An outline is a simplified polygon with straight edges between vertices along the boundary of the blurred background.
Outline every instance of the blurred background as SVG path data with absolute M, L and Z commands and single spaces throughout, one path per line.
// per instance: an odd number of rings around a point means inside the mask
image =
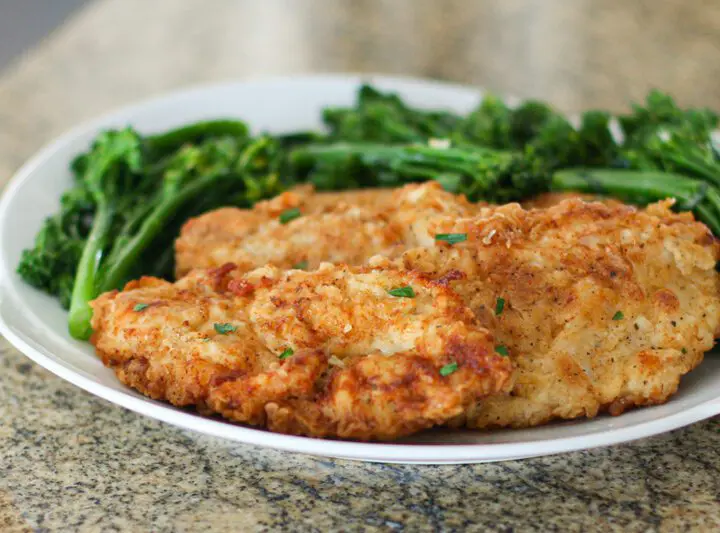
M 141 0 L 0 0 L 0 68 L 7 65 L 62 23 L 70 21 L 59 46 L 74 47 L 73 70 L 92 69 L 166 72 L 164 85 L 190 83 L 206 79 L 305 71 L 369 71 L 418 75 L 478 84 L 503 92 L 550 99 L 570 110 L 590 105 L 612 107 L 643 96 L 650 87 L 657 86 L 674 93 L 685 103 L 720 106 L 720 95 L 716 83 L 720 76 L 720 3 L 716 0 L 484 0 Z
M 212 81 L 281 74 L 348 71 L 413 75 L 475 84 L 505 94 L 546 99 L 569 113 L 592 106 L 620 110 L 655 86 L 671 93 L 684 105 L 705 105 L 720 109 L 720 0 L 208 0 L 0 0 L 0 142 L 15 143 L 13 166 L 31 149 L 74 123 L 126 102 L 186 85 Z

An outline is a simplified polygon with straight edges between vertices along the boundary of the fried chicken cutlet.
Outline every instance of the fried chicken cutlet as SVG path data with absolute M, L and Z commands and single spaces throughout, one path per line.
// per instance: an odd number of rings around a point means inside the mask
M 677 389 L 680 377 L 700 363 L 704 352 L 711 349 L 720 324 L 719 277 L 715 269 L 719 246 L 707 228 L 687 213 L 672 213 L 669 202 L 660 202 L 643 210 L 614 201 L 586 202 L 572 196 L 547 197 L 542 203 L 546 209 L 522 209 L 519 205 L 466 207 L 419 212 L 408 208 L 421 199 L 445 198 L 443 205 L 453 206 L 452 196 L 432 183 L 407 186 L 395 192 L 391 204 L 402 206 L 406 237 L 387 258 L 373 258 L 373 265 L 392 265 L 422 272 L 455 288 L 485 327 L 494 332 L 517 365 L 515 388 L 509 396 L 498 395 L 479 402 L 466 419 L 471 427 L 532 426 L 557 418 L 591 417 L 604 410 L 617 415 L 630 406 L 664 403 Z M 467 241 L 452 245 L 432 239 L 434 235 L 444 233 L 467 234 Z M 250 263 L 260 267 L 266 259 L 263 254 L 248 255 Z M 304 228 L 296 225 L 294 239 L 303 240 Z M 309 241 L 323 232 L 319 220 Z M 404 248 L 401 261 L 391 261 Z M 372 254 L 370 247 L 361 252 Z
M 708 228 L 688 213 L 673 213 L 670 199 L 641 209 L 617 203 L 590 203 L 572 198 L 546 209 L 525 210 L 516 204 L 481 209 L 475 218 L 435 220 L 431 229 L 435 233 L 459 233 L 468 239 L 452 245 L 439 241 L 433 246 L 408 250 L 398 264 L 407 269 L 422 272 L 437 280 L 446 280 L 507 350 L 516 367 L 514 388 L 509 395 L 496 395 L 478 402 L 462 421 L 473 428 L 534 426 L 558 418 L 592 417 L 604 410 L 616 415 L 631 407 L 663 403 L 676 391 L 681 377 L 698 365 L 720 331 L 720 276 L 715 269 L 720 247 Z M 373 258 L 371 266 L 392 263 L 386 258 Z
M 478 208 L 462 196 L 446 193 L 437 183 L 430 186 L 412 185 L 400 190 L 378 189 L 331 193 L 314 193 L 311 186 L 300 187 L 258 204 L 252 209 L 224 208 L 209 212 L 186 222 L 176 243 L 176 271 L 178 279 L 194 268 L 215 268 L 231 261 L 244 271 L 269 264 L 284 268 L 292 268 L 298 265 L 314 270 L 321 262 L 328 262 L 360 265 L 373 255 L 397 256 L 410 246 L 432 245 L 432 237 L 424 230 L 425 220 L 436 215 L 471 216 Z
M 508 358 L 496 353 L 492 334 L 478 326 L 473 314 L 452 290 L 417 273 L 387 269 L 354 268 L 325 264 L 313 272 L 266 267 L 244 274 L 232 264 L 208 271 L 195 271 L 174 284 L 149 276 L 129 283 L 122 292 L 105 293 L 93 302 L 93 343 L 104 363 L 113 369 L 122 382 L 153 398 L 164 399 L 178 406 L 195 406 L 205 414 L 216 413 L 234 421 L 263 426 L 274 431 L 320 437 L 331 436 L 360 439 L 392 439 L 457 418 L 482 397 L 509 388 L 512 366 Z M 404 297 L 391 290 L 412 287 L 412 297 Z

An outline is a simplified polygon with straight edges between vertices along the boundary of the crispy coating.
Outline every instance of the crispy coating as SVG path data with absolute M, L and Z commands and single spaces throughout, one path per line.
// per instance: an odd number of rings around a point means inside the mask
M 616 415 L 631 407 L 663 403 L 676 391 L 681 377 L 698 365 L 720 331 L 720 278 L 715 269 L 720 246 L 709 230 L 688 213 L 676 214 L 670 210 L 672 201 L 659 202 L 643 210 L 617 203 L 590 203 L 575 199 L 566 199 L 547 209 L 525 210 L 516 204 L 482 209 L 476 217 L 465 219 L 435 219 L 432 231 L 439 233 L 467 233 L 468 240 L 451 246 L 439 242 L 435 246 L 407 250 L 399 264 L 448 283 L 474 311 L 477 318 L 507 349 L 516 366 L 514 387 L 510 395 L 496 395 L 481 401 L 454 423 L 476 428 L 533 426 L 558 418 L 591 417 L 604 410 Z M 389 260 L 375 257 L 370 264 L 387 264 Z M 502 312 L 496 315 L 499 299 L 505 300 Z
M 613 205 L 622 205 L 622 202 L 615 199 L 594 194 L 575 192 L 551 192 L 538 195 L 522 202 L 522 206 L 526 209 L 541 208 L 548 208 L 556 205 L 565 200 L 574 199 L 579 199 L 588 202 L 601 202 Z
M 322 437 L 331 436 L 360 439 L 392 439 L 457 418 L 480 398 L 510 388 L 511 360 L 495 353 L 492 334 L 478 326 L 473 314 L 452 290 L 417 273 L 387 269 L 354 268 L 324 264 L 316 272 L 284 271 L 268 266 L 246 274 L 231 264 L 209 271 L 195 271 L 174 284 L 150 277 L 129 283 L 123 291 L 103 294 L 93 302 L 93 343 L 104 363 L 112 368 L 122 382 L 155 399 L 164 399 L 178 406 L 196 406 L 202 413 L 217 413 L 234 421 L 263 426 L 273 431 Z M 411 286 L 416 296 L 411 298 L 389 295 L 389 289 Z M 450 374 L 447 365 L 458 365 Z
M 176 273 L 178 278 L 196 268 L 215 268 L 229 262 L 236 264 L 240 270 L 247 271 L 269 264 L 284 268 L 292 268 L 302 264 L 304 268 L 315 269 L 323 261 L 356 265 L 362 264 L 370 257 L 377 254 L 395 258 L 410 246 L 433 244 L 425 229 L 426 219 L 436 215 L 471 216 L 478 208 L 463 197 L 447 193 L 436 183 L 421 185 L 411 185 L 400 190 L 380 189 L 334 193 L 313 193 L 312 187 L 304 186 L 282 194 L 271 200 L 258 203 L 253 209 L 223 208 L 204 214 L 186 222 L 176 243 Z M 303 215 L 283 224 L 279 215 L 289 209 L 298 209 Z

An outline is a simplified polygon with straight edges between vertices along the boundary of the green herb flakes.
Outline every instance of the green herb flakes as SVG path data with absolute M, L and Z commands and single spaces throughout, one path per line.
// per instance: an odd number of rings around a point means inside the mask
M 467 233 L 449 233 L 445 234 L 435 234 L 435 241 L 441 241 L 446 242 L 451 245 L 462 242 L 467 240 Z
M 277 357 L 282 360 L 283 360 L 290 357 L 294 354 L 294 350 L 291 348 L 287 348 Z
M 458 364 L 455 362 L 444 365 L 439 372 L 441 376 L 445 377 L 455 372 L 458 368 Z
M 220 334 L 227 334 L 236 331 L 237 327 L 229 323 L 215 323 L 214 326 L 215 331 Z
M 500 316 L 503 312 L 505 305 L 505 299 L 501 298 L 497 298 L 496 302 L 495 313 L 496 316 Z
M 307 270 L 309 265 L 308 261 L 307 260 L 303 260 L 293 265 L 292 269 L 303 270 Z
M 299 208 L 292 208 L 284 211 L 279 215 L 279 220 L 281 224 L 286 224 L 295 219 L 300 217 L 302 214 Z
M 410 286 L 401 287 L 389 290 L 388 293 L 392 296 L 406 298 L 414 298 L 416 295 L 412 287 Z
M 133 311 L 137 312 L 141 312 L 145 310 L 145 309 L 149 307 L 149 304 L 143 303 L 138 303 L 133 307 Z
M 622 320 L 624 317 L 624 315 L 622 311 L 618 311 L 613 315 L 612 320 L 615 321 Z
M 495 347 L 495 349 L 496 353 L 500 354 L 502 356 L 507 357 L 509 354 L 507 347 L 503 345 L 499 345 Z

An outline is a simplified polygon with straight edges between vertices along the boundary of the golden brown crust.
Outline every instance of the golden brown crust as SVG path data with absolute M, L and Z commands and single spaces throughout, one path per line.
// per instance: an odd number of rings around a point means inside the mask
M 372 192 L 357 198 L 358 208 L 349 196 L 315 195 L 304 189 L 305 221 L 259 229 L 298 199 L 282 195 L 250 211 L 214 212 L 197 223 L 209 237 L 197 228 L 184 229 L 185 264 L 195 264 L 219 244 L 222 251 L 210 264 L 227 257 L 240 257 L 243 263 L 231 274 L 222 269 L 193 278 L 213 280 L 207 298 L 199 288 L 183 289 L 186 279 L 175 286 L 169 310 L 161 302 L 149 301 L 153 313 L 169 317 L 186 298 L 190 309 L 223 306 L 226 298 L 253 304 L 228 307 L 235 313 L 246 313 L 253 333 L 244 337 L 245 359 L 260 365 L 248 372 L 197 354 L 187 364 L 175 356 L 172 370 L 158 372 L 153 357 L 122 338 L 137 325 L 103 334 L 102 354 L 125 382 L 156 398 L 163 398 L 290 433 L 365 438 L 391 438 L 442 422 L 447 413 L 457 412 L 450 423 L 478 428 L 534 426 L 558 418 L 592 417 L 603 410 L 615 415 L 635 406 L 663 403 L 676 391 L 681 377 L 699 364 L 720 330 L 719 274 L 715 271 L 719 245 L 706 227 L 687 213 L 673 214 L 669 200 L 641 210 L 614 201 L 590 202 L 568 196 L 543 199 L 544 209 L 524 209 L 519 205 L 475 206 L 444 192 L 434 184 L 412 185 L 374 199 Z M 398 338 L 395 331 L 356 312 L 351 287 L 307 288 L 294 282 L 309 274 L 291 272 L 287 281 L 278 282 L 276 269 L 260 269 L 241 277 L 239 271 L 262 265 L 273 249 L 272 262 L 284 268 L 305 257 L 300 246 L 282 248 L 284 242 L 315 242 L 310 268 L 338 256 L 390 270 L 384 274 L 415 280 L 445 302 L 451 288 L 473 312 L 476 320 L 508 349 L 516 367 L 512 392 L 465 403 L 468 394 L 492 391 L 492 386 L 469 382 L 450 392 L 432 387 L 419 394 L 428 401 L 415 402 L 415 383 L 433 383 L 426 362 L 439 360 L 406 352 L 387 369 L 388 359 L 376 356 L 374 343 Z M 443 337 L 442 354 L 468 362 L 485 360 L 463 341 L 469 333 Z M 330 355 L 335 353 L 334 339 L 344 339 L 343 360 L 354 371 L 329 379 Z M 367 400 L 380 390 L 361 386 L 368 374 L 383 383 L 382 398 L 402 405 L 402 413 Z M 279 368 L 271 365 L 287 338 L 293 341 L 301 366 L 289 360 Z M 147 346 L 161 345 L 188 326 L 174 326 L 142 341 Z M 433 239 L 436 233 L 468 233 L 468 241 L 452 245 Z M 436 309 L 442 316 L 473 322 L 460 307 Z M 340 224 L 357 240 L 349 247 L 332 236 Z M 105 311 L 99 330 L 116 321 L 118 310 Z M 431 338 L 427 324 L 419 322 L 415 339 Z M 129 288 L 145 290 L 163 282 L 142 280 Z M 351 315 L 359 322 L 346 332 L 344 317 Z M 350 281 L 360 271 L 339 267 Z M 362 224 L 353 226 L 351 219 L 362 208 Z M 496 316 L 497 299 L 505 300 L 504 312 Z M 372 308 L 378 302 L 365 295 L 360 300 Z M 118 348 L 124 352 L 119 363 L 111 357 Z M 403 386 L 387 388 L 384 378 Z M 451 402 L 431 405 L 430 398 Z M 490 343 L 472 340 L 474 348 Z M 293 371 L 287 376 L 280 371 L 286 366 Z M 116 300 L 123 294 L 100 297 Z M 240 227 L 249 224 L 244 238 Z M 191 320 L 189 328 L 202 328 Z
M 516 365 L 515 386 L 511 394 L 485 399 L 467 413 L 466 423 L 472 427 L 533 426 L 557 418 L 591 417 L 604 410 L 617 414 L 632 406 L 662 403 L 676 391 L 681 377 L 700 363 L 704 352 L 712 348 L 720 322 L 719 277 L 715 269 L 719 246 L 708 229 L 688 213 L 676 214 L 670 210 L 671 201 L 661 202 L 642 210 L 616 203 L 591 203 L 569 198 L 548 209 L 526 210 L 514 204 L 483 209 L 476 218 L 440 220 L 432 230 L 441 233 L 468 233 L 467 242 L 408 250 L 398 264 L 440 279 L 457 271 L 465 275 L 450 285 L 474 311 L 479 321 L 507 346 Z M 498 297 L 506 301 L 501 316 L 494 313 Z M 388 262 L 378 258 L 372 264 Z
M 175 245 L 178 278 L 195 268 L 214 268 L 230 262 L 247 271 L 269 264 L 288 269 L 300 264 L 307 264 L 306 268 L 313 270 L 323 261 L 356 265 L 362 264 L 372 255 L 398 256 L 409 246 L 432 244 L 432 237 L 425 233 L 425 221 L 434 215 L 470 216 L 477 208 L 462 197 L 446 192 L 435 182 L 421 185 L 411 185 L 399 190 L 383 189 L 314 194 L 311 187 L 303 186 L 256 205 L 253 209 L 221 208 L 190 220 L 185 224 Z M 279 218 L 282 211 L 298 208 L 303 215 L 283 225 Z
M 174 284 L 148 277 L 130 283 L 123 292 L 106 293 L 93 302 L 93 343 L 104 363 L 114 369 L 122 382 L 153 398 L 167 400 L 176 405 L 196 405 L 203 413 L 218 413 L 230 419 L 288 433 L 362 439 L 392 439 L 456 418 L 479 398 L 508 388 L 512 368 L 509 359 L 495 353 L 493 337 L 476 323 L 473 315 L 453 291 L 418 274 L 393 270 L 356 269 L 325 264 L 317 272 L 283 271 L 268 266 L 245 274 L 230 266 L 205 272 L 196 271 Z M 410 285 L 416 291 L 414 299 L 391 296 L 387 290 Z M 445 365 L 456 363 L 458 369 L 445 377 L 440 371 Z M 290 347 L 294 354 L 281 360 L 278 356 Z

